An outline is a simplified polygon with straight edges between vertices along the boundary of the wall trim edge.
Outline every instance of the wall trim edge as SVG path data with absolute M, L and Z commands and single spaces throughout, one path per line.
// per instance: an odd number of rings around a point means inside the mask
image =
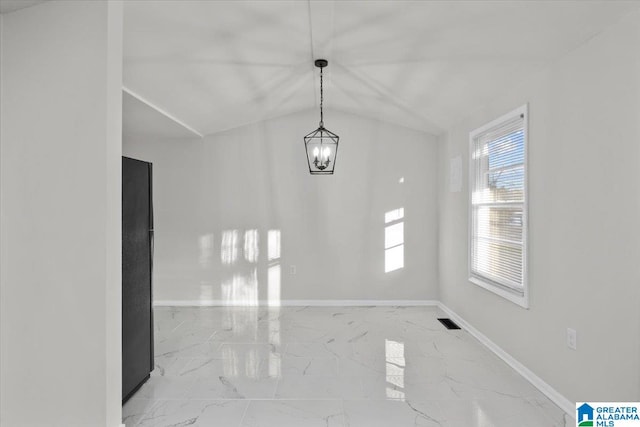
M 475 328 L 446 305 L 439 301 L 437 306 L 457 323 L 501 359 L 510 366 L 523 377 L 546 396 L 569 416 L 575 420 L 575 403 L 568 399 L 537 375 Z
M 231 302 L 220 300 L 157 300 L 152 303 L 154 307 L 174 306 L 185 307 L 204 307 L 227 306 L 245 306 L 249 305 L 260 306 L 302 306 L 333 307 L 356 306 L 438 306 L 439 302 L 435 300 L 282 300 L 277 304 L 271 304 L 266 300 L 260 300 L 255 304 L 246 304 L 246 302 Z

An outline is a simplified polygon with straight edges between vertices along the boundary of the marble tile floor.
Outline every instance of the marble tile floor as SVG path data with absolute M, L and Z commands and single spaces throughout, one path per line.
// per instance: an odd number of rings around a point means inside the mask
M 539 391 L 463 330 L 446 330 L 436 319 L 446 316 L 435 307 L 167 307 L 155 309 L 155 368 L 150 379 L 123 408 L 123 423 L 127 426 L 290 427 L 393 427 L 416 426 L 478 427 L 550 427 L 571 425 L 572 420 Z

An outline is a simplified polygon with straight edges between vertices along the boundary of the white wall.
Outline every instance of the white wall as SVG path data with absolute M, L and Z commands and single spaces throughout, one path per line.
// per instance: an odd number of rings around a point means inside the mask
M 154 297 L 155 301 L 253 303 L 259 300 L 412 300 L 437 299 L 437 147 L 435 138 L 423 133 L 334 111 L 325 114 L 327 127 L 341 136 L 336 172 L 334 176 L 309 176 L 302 137 L 318 126 L 318 111 L 308 111 L 193 140 L 164 140 L 124 135 L 123 148 L 125 155 L 153 162 L 156 232 L 155 284 Z M 385 274 L 385 212 L 404 207 L 405 247 L 404 268 Z M 257 262 L 245 259 L 245 230 L 257 230 L 259 238 Z M 278 230 L 281 234 L 281 257 L 268 261 L 268 230 Z M 229 251 L 222 251 L 222 241 L 234 231 L 238 232 L 237 259 L 231 262 Z M 296 275 L 291 274 L 291 265 L 296 265 Z
M 568 54 L 499 99 L 456 124 L 442 140 L 440 155 L 440 290 L 442 301 L 570 400 L 640 401 L 640 262 L 640 69 L 640 14 L 636 12 Z M 526 310 L 469 282 L 467 278 L 468 175 L 465 171 L 463 192 L 449 193 L 449 160 L 459 154 L 467 166 L 469 131 L 527 102 L 530 108 L 529 175 L 529 225 L 530 309 Z M 578 331 L 578 351 L 570 350 L 565 343 L 567 326 Z
M 120 254 L 120 190 L 122 50 L 122 5 L 113 1 L 69 2 L 48 2 L 2 16 L 1 67 L 1 224 L 0 270 L 1 356 L 0 425 L 9 427 L 32 426 L 119 426 L 121 421 Z

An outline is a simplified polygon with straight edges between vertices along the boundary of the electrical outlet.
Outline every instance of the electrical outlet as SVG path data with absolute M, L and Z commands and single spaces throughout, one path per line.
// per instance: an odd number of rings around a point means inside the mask
M 567 346 L 573 350 L 577 350 L 577 334 L 576 330 L 571 328 L 567 328 Z
M 290 268 L 290 273 L 291 275 L 295 275 L 297 272 L 296 266 L 295 265 L 291 265 Z

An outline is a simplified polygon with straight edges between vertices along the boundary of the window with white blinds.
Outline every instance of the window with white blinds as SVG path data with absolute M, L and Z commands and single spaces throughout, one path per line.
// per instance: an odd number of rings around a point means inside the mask
M 470 200 L 469 273 L 471 281 L 525 307 L 528 303 L 528 293 L 526 283 L 527 194 L 526 190 L 527 106 L 526 105 L 470 133 Z

